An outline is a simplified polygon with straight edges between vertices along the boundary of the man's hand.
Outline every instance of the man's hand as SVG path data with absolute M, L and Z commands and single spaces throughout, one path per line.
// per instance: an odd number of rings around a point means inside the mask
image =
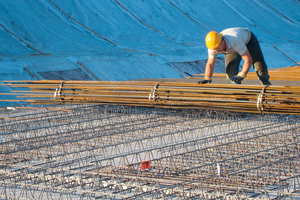
M 242 72 L 239 72 L 238 74 L 230 78 L 230 80 L 238 84 L 240 84 L 240 82 L 248 75 Z
M 200 84 L 205 84 L 213 82 L 211 81 L 213 80 L 209 77 L 204 77 L 206 78 L 198 82 Z

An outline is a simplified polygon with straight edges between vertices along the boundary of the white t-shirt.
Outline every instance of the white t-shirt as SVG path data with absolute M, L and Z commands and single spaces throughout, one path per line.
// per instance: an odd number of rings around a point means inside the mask
M 208 49 L 208 54 L 209 58 L 214 58 L 219 54 L 238 52 L 241 56 L 247 49 L 246 45 L 247 45 L 251 38 L 251 32 L 249 29 L 245 28 L 229 28 L 227 29 L 226 29 L 221 32 L 223 35 L 223 39 L 225 40 L 227 49 L 226 48 L 226 52 L 222 52 L 218 53 L 214 50 L 210 49 Z

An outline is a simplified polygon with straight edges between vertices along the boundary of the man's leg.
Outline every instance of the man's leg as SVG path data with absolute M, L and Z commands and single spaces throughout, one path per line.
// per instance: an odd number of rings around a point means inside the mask
M 240 55 L 236 52 L 233 53 L 225 55 L 225 68 L 226 72 L 227 82 L 231 84 L 237 84 L 229 79 L 232 78 L 230 77 L 237 75 L 239 72 L 239 67 L 241 59 L 242 59 Z M 241 81 L 240 81 L 236 83 L 239 84 L 241 84 Z
M 254 69 L 256 72 L 259 79 L 263 85 L 272 84 L 269 82 L 269 78 L 267 66 L 264 59 L 259 43 L 256 37 L 252 32 L 251 34 L 251 39 L 247 45 L 246 45 L 251 56 L 252 56 Z

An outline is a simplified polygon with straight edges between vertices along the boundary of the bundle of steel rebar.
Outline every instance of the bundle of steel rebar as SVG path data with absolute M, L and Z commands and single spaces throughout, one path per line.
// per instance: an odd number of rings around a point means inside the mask
M 268 73 L 272 79 L 272 80 L 287 81 L 300 81 L 300 66 L 295 66 L 291 67 L 287 67 L 279 69 L 269 69 Z M 253 80 L 257 80 L 258 78 L 256 72 L 249 72 L 247 75 L 247 79 Z M 214 73 L 213 75 L 213 79 L 217 78 L 220 79 L 224 79 L 226 78 L 226 74 L 224 73 Z M 201 74 L 194 74 L 193 77 L 187 77 L 185 78 L 191 79 L 195 79 L 204 78 L 205 74 L 203 73 Z
M 41 81 L 7 81 L 1 86 L 8 86 L 12 88 L 28 88 L 28 90 L 14 90 L 4 95 L 16 95 L 21 100 L 3 100 L 6 101 L 14 101 L 27 102 L 35 104 L 65 104 L 69 103 L 78 104 L 88 103 L 132 105 L 139 106 L 151 106 L 171 108 L 180 108 L 218 110 L 223 110 L 241 112 L 250 112 L 257 113 L 262 112 L 269 113 L 300 114 L 300 86 L 275 86 L 271 85 L 263 86 L 252 85 L 208 84 L 170 82 L 126 81 L 71 81 L 49 80 L 43 80 Z

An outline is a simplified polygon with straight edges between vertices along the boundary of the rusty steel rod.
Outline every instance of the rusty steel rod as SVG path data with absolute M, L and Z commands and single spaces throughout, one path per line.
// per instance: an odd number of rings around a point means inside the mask
M 131 105 L 173 108 L 199 109 L 222 110 L 240 112 L 263 113 L 261 112 L 272 113 L 295 114 L 300 114 L 300 86 L 276 86 L 236 85 L 212 84 L 204 85 L 193 83 L 162 82 L 132 81 L 71 81 L 49 80 L 42 80 L 40 81 L 3 81 L 2 86 L 8 86 L 12 88 L 28 88 L 28 91 L 12 90 L 10 94 L 17 96 L 17 101 L 38 104 L 82 104 L 86 103 L 109 104 Z
M 291 67 L 287 67 L 280 69 L 270 69 L 268 72 L 272 80 L 287 81 L 291 80 L 296 81 L 300 81 L 300 67 L 298 66 L 295 66 Z M 249 74 L 248 72 L 246 79 L 253 80 L 258 79 L 256 72 L 250 72 Z M 224 73 L 214 73 L 213 76 L 213 78 L 224 79 L 226 78 L 226 74 Z M 199 77 L 203 77 L 206 75 L 203 73 L 201 74 L 194 74 L 194 77 L 187 77 L 185 78 L 192 79 L 199 79 Z

